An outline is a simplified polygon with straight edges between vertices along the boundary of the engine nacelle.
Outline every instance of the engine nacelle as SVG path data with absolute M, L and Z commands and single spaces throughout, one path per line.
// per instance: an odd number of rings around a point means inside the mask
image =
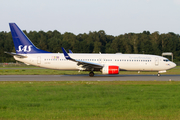
M 104 66 L 102 70 L 102 74 L 119 74 L 119 69 L 120 71 L 119 66 L 111 65 L 107 66 Z

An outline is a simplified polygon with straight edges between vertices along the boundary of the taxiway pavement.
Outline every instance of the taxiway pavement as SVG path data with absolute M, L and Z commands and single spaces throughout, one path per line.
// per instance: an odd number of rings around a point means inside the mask
M 159 77 L 156 76 L 158 75 L 95 75 L 94 77 L 90 77 L 87 75 L 0 75 L 0 81 L 180 81 L 180 75 L 162 75 Z

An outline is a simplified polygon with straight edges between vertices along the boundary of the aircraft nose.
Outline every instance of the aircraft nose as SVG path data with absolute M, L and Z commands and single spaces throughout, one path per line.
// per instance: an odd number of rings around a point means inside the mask
M 173 61 L 171 67 L 172 65 L 172 68 L 176 67 L 176 65 Z

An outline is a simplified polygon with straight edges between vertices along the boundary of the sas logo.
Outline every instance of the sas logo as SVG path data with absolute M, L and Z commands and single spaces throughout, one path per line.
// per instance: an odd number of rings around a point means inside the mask
M 20 52 L 30 52 L 31 50 L 32 45 L 26 46 L 28 45 L 22 46 L 24 45 L 19 45 L 18 50 L 15 51 Z

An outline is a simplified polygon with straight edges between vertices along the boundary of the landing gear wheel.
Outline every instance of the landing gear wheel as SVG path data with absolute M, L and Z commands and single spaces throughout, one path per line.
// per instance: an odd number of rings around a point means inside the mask
M 159 78 L 161 76 L 159 72 L 157 75 Z
M 91 71 L 89 74 L 90 77 L 93 77 L 94 76 L 94 72 Z

